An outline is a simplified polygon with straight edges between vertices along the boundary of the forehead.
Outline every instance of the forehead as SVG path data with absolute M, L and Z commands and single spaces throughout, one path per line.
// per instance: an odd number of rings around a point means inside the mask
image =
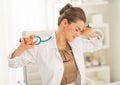
M 79 20 L 76 22 L 76 26 L 82 29 L 83 28 L 85 27 L 85 23 L 81 20 Z

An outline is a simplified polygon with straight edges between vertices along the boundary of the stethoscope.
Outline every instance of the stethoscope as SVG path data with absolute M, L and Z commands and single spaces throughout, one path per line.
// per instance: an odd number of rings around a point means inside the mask
M 38 43 L 35 44 L 37 45 L 41 44 L 40 43 L 49 41 L 52 37 L 51 35 L 49 38 L 42 40 L 43 39 L 39 36 L 34 36 L 39 40 Z
M 38 42 L 34 45 L 39 45 L 40 43 L 49 41 L 52 37 L 53 36 L 48 37 L 48 38 L 43 40 L 40 36 L 35 36 L 36 39 L 38 39 Z M 19 41 L 20 43 L 21 41 L 21 37 Z

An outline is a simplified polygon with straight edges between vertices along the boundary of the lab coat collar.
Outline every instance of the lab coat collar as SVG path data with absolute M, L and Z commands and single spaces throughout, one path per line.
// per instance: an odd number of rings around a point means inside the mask
M 50 44 L 51 48 L 53 48 L 57 49 L 57 45 L 56 40 L 55 32 L 51 35 L 52 37 L 52 39 L 51 44 L 52 42 L 51 46 Z

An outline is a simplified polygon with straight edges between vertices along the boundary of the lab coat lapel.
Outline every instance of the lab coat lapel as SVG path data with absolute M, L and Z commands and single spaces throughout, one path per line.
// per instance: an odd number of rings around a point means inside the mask
M 77 38 L 71 42 L 69 42 L 70 45 L 72 49 L 76 63 L 81 77 L 81 85 L 85 84 L 84 83 L 84 71 L 85 73 L 84 64 L 84 58 L 82 48 L 82 43 L 80 43 L 80 39 L 78 38 Z M 79 82 L 79 81 L 78 80 L 78 82 Z
M 55 51 L 57 56 L 62 63 L 62 59 L 58 50 L 56 42 L 56 37 L 54 32 L 52 35 L 52 42 L 50 43 L 52 43 L 51 47 L 54 48 Z

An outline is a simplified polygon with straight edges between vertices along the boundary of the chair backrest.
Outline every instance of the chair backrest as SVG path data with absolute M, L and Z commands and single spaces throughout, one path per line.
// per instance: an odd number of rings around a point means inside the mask
M 28 65 L 24 67 L 24 77 L 26 85 L 42 85 L 42 83 L 39 73 L 40 68 L 39 70 L 38 67 L 39 66 L 32 64 L 34 65 Z M 23 37 L 27 37 L 32 34 L 34 34 L 41 37 L 42 38 L 50 35 L 54 32 L 56 31 L 52 30 L 44 30 L 42 31 L 24 31 L 22 34 Z
M 54 32 L 56 31 L 54 30 L 43 30 L 41 31 L 23 31 L 22 34 L 23 37 L 27 37 L 33 34 L 37 35 L 41 37 L 45 37 L 50 35 Z

